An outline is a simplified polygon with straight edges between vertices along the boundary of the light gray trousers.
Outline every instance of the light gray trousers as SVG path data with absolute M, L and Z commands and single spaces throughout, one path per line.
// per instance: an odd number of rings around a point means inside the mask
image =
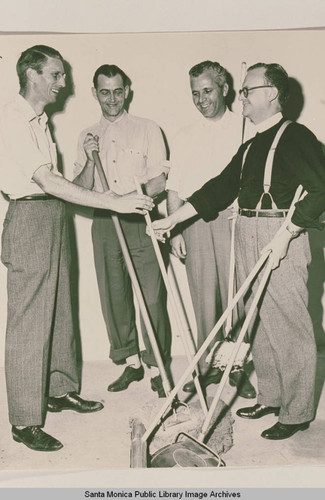
M 308 294 L 306 285 L 308 276 L 307 267 L 310 261 L 310 252 L 307 234 L 301 234 L 298 238 L 291 240 L 287 256 L 281 261 L 279 268 L 273 270 L 260 304 L 254 327 L 256 331 L 253 339 L 252 354 L 258 380 L 258 403 L 269 406 L 280 407 L 279 421 L 285 424 L 297 424 L 311 420 L 314 416 L 314 394 L 316 363 L 316 347 L 312 324 L 307 308 Z M 261 251 L 271 240 L 283 222 L 283 218 L 263 218 L 238 216 L 236 224 L 235 250 L 237 271 L 240 283 L 243 282 L 258 260 Z M 251 288 L 255 292 L 263 272 L 263 269 Z M 246 305 L 248 309 L 251 300 L 251 296 Z
M 206 222 L 201 219 L 196 220 L 182 230 L 187 250 L 185 265 L 196 319 L 198 338 L 198 348 L 200 348 L 206 338 L 227 306 L 230 256 L 231 232 L 230 210 L 224 210 L 214 221 Z M 205 360 L 208 351 L 201 358 L 199 364 L 201 373 L 205 372 L 208 366 Z M 223 339 L 222 329 L 218 338 Z
M 79 387 L 72 322 L 69 272 L 70 254 L 64 203 L 58 200 L 47 201 L 11 201 L 6 215 L 2 237 L 2 261 L 8 269 L 8 308 L 5 357 L 5 366 L 9 413 L 9 420 L 14 425 L 42 425 L 45 417 L 47 400 L 47 395 L 56 396 L 73 391 L 77 391 Z

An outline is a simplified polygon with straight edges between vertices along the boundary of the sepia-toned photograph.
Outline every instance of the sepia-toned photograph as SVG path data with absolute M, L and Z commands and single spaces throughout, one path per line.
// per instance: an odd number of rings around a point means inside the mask
M 325 322 L 324 318 L 325 174 L 325 67 L 322 61 L 325 30 L 308 30 L 107 34 L 11 34 L 0 35 L 0 219 L 2 228 L 0 278 L 0 470 L 30 472 L 121 469 L 217 468 L 323 466 L 325 462 Z

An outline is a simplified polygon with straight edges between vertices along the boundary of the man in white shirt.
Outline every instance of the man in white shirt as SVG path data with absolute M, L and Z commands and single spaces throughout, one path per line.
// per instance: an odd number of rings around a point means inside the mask
M 103 407 L 101 402 L 83 400 L 78 394 L 80 382 L 78 372 L 72 319 L 69 272 L 70 252 L 64 200 L 84 205 L 121 211 L 142 213 L 154 205 L 149 197 L 137 196 L 120 197 L 112 193 L 95 193 L 76 186 L 60 175 L 57 169 L 56 150 L 47 123 L 47 117 L 44 111 L 45 106 L 55 102 L 61 89 L 65 87 L 65 72 L 62 57 L 59 52 L 48 46 L 38 45 L 28 49 L 21 54 L 17 64 L 17 72 L 20 84 L 20 93 L 3 108 L 0 117 L 0 167 L 1 189 L 11 199 L 4 223 L 1 258 L 8 271 L 8 306 L 5 365 L 9 414 L 12 430 L 13 439 L 36 451 L 56 451 L 63 447 L 62 443 L 42 430 L 47 410 L 54 412 L 72 410 L 82 413 L 100 411 Z
M 229 88 L 227 71 L 217 62 L 205 61 L 194 66 L 189 72 L 193 101 L 201 116 L 196 123 L 182 129 L 175 138 L 171 148 L 171 168 L 166 187 L 168 191 L 168 213 L 171 214 L 184 204 L 187 198 L 209 180 L 219 174 L 229 162 L 237 148 L 241 133 L 241 120 L 227 108 L 227 99 Z M 232 215 L 230 208 L 220 212 L 215 220 L 207 222 L 198 217 L 183 226 L 171 239 L 172 252 L 178 259 L 184 259 L 197 323 L 198 347 L 200 347 L 227 305 L 231 232 L 231 223 L 228 218 Z M 230 373 L 230 384 L 238 387 L 238 393 L 245 398 L 254 398 L 256 394 L 242 367 L 237 367 Z M 200 362 L 201 382 L 205 387 L 212 383 L 220 382 L 222 370 L 218 368 L 211 368 L 205 361 L 205 356 L 202 356 Z M 183 388 L 187 393 L 195 390 L 193 382 L 189 382 Z
M 75 183 L 89 189 L 102 190 L 101 182 L 95 168 L 92 154 L 94 150 L 98 150 L 110 188 L 117 194 L 124 194 L 136 191 L 135 175 L 149 196 L 155 197 L 165 189 L 165 171 L 166 149 L 160 128 L 153 121 L 131 115 L 125 111 L 130 90 L 130 79 L 121 69 L 114 65 L 104 64 L 96 70 L 93 80 L 93 94 L 100 106 L 102 114 L 100 121 L 82 132 L 79 139 Z M 126 269 L 120 246 L 110 212 L 96 209 L 92 229 L 95 264 L 103 314 L 110 343 L 110 358 L 117 364 L 128 364 L 119 378 L 108 385 L 108 391 L 115 392 L 126 390 L 132 382 L 143 380 L 144 370 L 140 359 L 138 335 L 135 320 L 135 315 L 131 282 Z M 120 217 L 121 225 L 139 281 L 164 363 L 168 364 L 170 357 L 171 332 L 166 307 L 166 295 L 158 264 L 150 238 L 146 234 L 146 225 L 143 217 L 134 214 Z M 151 388 L 161 397 L 165 396 L 155 357 L 143 323 L 141 324 L 145 349 L 141 354 L 142 359 L 151 369 Z

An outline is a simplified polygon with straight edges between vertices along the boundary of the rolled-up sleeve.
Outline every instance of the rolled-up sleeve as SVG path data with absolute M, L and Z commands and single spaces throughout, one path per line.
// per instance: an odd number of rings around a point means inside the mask
M 85 130 L 84 132 L 81 132 L 78 139 L 77 150 L 77 158 L 74 164 L 74 169 L 73 174 L 74 178 L 78 176 L 81 172 L 86 164 L 87 158 L 83 145 L 86 134 Z
M 156 177 L 163 173 L 167 174 L 169 169 L 166 160 L 166 148 L 161 129 L 159 127 L 156 123 L 152 121 L 148 121 L 147 138 L 147 156 L 146 160 L 147 172 L 148 180 Z
M 183 174 L 182 169 L 184 161 L 184 145 L 178 136 L 177 139 L 174 139 L 171 146 L 170 170 L 166 184 L 166 189 L 171 190 L 177 192 L 179 197 L 184 199 L 182 195 L 182 190 L 181 181 Z

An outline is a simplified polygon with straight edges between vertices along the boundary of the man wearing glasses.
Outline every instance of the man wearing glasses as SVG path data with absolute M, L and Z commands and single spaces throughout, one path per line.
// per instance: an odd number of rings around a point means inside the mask
M 307 266 L 310 260 L 310 249 L 305 229 L 323 227 L 318 218 L 325 208 L 325 161 L 321 146 L 312 132 L 302 125 L 290 122 L 278 139 L 268 183 L 265 175 L 267 158 L 275 138 L 285 121 L 281 112 L 289 92 L 288 75 L 280 65 L 259 63 L 249 68 L 240 97 L 243 107 L 243 115 L 248 118 L 256 125 L 257 133 L 255 137 L 241 146 L 232 160 L 220 175 L 207 183 L 189 198 L 187 203 L 164 221 L 156 221 L 155 226 L 156 230 L 168 231 L 178 223 L 198 214 L 206 220 L 212 219 L 238 196 L 239 214 L 236 224 L 236 265 L 242 283 L 258 259 L 262 250 L 272 252 L 273 270 L 263 297 L 260 301 L 252 350 L 254 363 L 258 379 L 258 397 L 256 406 L 240 409 L 236 412 L 242 418 L 257 419 L 269 414 L 277 415 L 280 419 L 274 425 L 261 433 L 263 438 L 277 440 L 289 438 L 298 431 L 306 429 L 314 416 L 314 395 L 316 356 L 316 347 L 311 320 L 307 308 Z M 300 184 L 307 193 L 301 201 L 297 202 L 291 220 L 280 234 L 276 234 Z
M 189 72 L 193 103 L 200 113 L 199 119 L 193 124 L 182 129 L 176 136 L 171 148 L 171 168 L 166 186 L 168 191 L 168 213 L 171 214 L 184 204 L 186 199 L 209 180 L 222 171 L 231 159 L 241 136 L 241 120 L 227 106 L 229 87 L 229 74 L 218 62 L 204 61 L 191 68 Z M 215 219 L 208 222 L 197 216 L 171 238 L 171 251 L 177 258 L 184 260 L 197 324 L 198 348 L 200 348 L 204 341 L 227 306 L 230 252 L 231 242 L 231 223 L 229 219 L 233 213 L 226 206 Z M 229 378 L 230 384 L 237 387 L 239 395 L 246 398 L 253 398 L 257 395 L 242 367 L 236 366 L 232 371 Z M 211 384 L 220 382 L 223 372 L 220 368 L 213 368 L 207 364 L 203 355 L 200 360 L 201 384 L 205 387 Z M 195 392 L 194 382 L 190 381 L 182 389 L 187 392 Z M 223 336 L 220 331 L 222 341 Z

